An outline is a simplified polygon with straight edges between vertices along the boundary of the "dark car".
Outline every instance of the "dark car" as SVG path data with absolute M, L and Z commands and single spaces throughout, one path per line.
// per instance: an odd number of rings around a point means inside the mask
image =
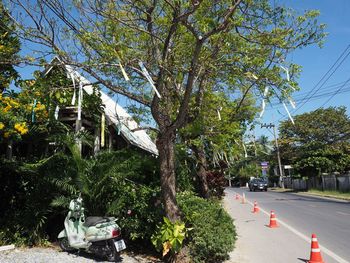
M 252 179 L 249 183 L 249 190 L 252 191 L 260 190 L 263 191 L 267 191 L 268 184 L 267 180 L 263 179 Z

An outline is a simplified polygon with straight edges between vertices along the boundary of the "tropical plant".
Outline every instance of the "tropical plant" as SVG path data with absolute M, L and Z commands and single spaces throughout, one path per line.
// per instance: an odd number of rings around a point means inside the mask
M 162 255 L 163 257 L 170 252 L 174 253 L 178 253 L 182 246 L 187 233 L 190 229 L 186 228 L 184 223 L 179 221 L 171 222 L 168 218 L 164 217 L 163 220 L 163 224 L 157 227 L 156 233 L 153 234 L 151 238 L 152 243 L 158 251 L 162 251 Z

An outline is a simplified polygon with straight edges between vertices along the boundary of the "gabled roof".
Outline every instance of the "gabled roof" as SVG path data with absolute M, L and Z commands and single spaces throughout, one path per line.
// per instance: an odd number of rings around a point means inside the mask
M 105 105 L 104 110 L 107 119 L 116 126 L 122 136 L 131 144 L 153 154 L 158 155 L 158 151 L 156 146 L 147 133 L 143 130 L 134 130 L 140 127 L 139 126 L 136 121 L 132 118 L 130 114 L 110 97 L 105 93 L 99 89 L 100 96 L 103 104 Z M 90 95 L 97 89 L 94 89 L 90 81 L 89 81 L 78 72 L 79 71 L 74 70 L 72 66 L 62 63 L 69 76 L 74 78 L 76 84 L 78 89 L 80 82 L 83 86 L 83 90 Z M 50 71 L 52 67 L 46 70 L 46 74 Z M 57 60 L 61 61 L 60 59 L 56 57 Z

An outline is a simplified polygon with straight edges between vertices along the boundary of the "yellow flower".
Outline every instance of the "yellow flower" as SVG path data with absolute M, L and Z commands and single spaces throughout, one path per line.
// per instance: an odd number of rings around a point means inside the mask
M 4 113 L 6 113 L 13 107 L 11 105 L 7 105 L 3 110 Z
M 14 126 L 15 130 L 16 130 L 22 135 L 28 133 L 28 128 L 26 127 L 26 123 L 24 122 L 22 123 L 16 123 Z
M 13 108 L 18 108 L 19 107 L 19 103 L 17 101 L 13 100 L 10 101 L 11 106 L 15 107 Z
M 2 130 L 3 129 L 5 125 L 1 122 L 0 123 L 0 130 Z
M 21 135 L 23 135 L 27 133 L 28 133 L 28 129 L 26 128 L 22 128 L 20 132 Z
M 5 132 L 4 134 L 4 138 L 8 138 L 10 134 L 9 132 Z

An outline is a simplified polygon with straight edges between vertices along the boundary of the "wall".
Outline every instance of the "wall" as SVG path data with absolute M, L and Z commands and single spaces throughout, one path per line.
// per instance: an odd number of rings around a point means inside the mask
M 306 180 L 300 179 L 293 179 L 288 177 L 284 178 L 284 184 L 285 188 L 297 190 L 317 189 L 320 190 L 338 190 L 342 192 L 350 192 L 350 175 L 348 174 L 338 175 L 333 174 L 329 175 L 323 175 L 320 177 L 311 177 Z

